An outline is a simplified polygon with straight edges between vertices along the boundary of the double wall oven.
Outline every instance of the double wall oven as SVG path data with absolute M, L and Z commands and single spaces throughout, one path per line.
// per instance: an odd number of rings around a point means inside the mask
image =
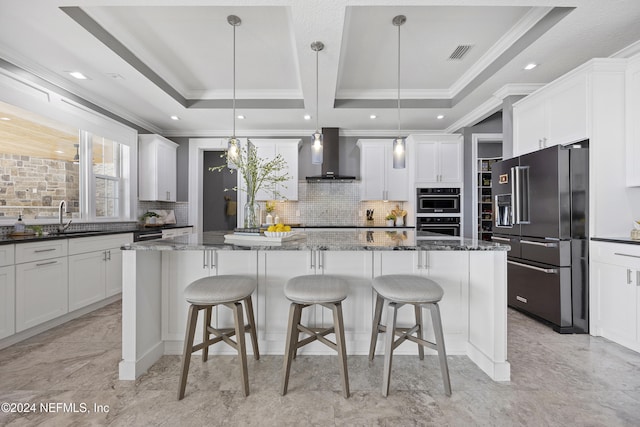
M 416 230 L 437 233 L 452 236 L 461 236 L 461 192 L 459 187 L 445 188 L 437 187 L 439 188 L 418 188 L 416 196 Z

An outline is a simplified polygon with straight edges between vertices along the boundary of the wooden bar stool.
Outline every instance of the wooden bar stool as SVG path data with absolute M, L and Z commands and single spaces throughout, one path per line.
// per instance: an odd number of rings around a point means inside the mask
M 419 356 L 420 360 L 424 359 L 424 346 L 436 350 L 438 353 L 446 396 L 452 395 L 440 314 L 438 303 L 442 298 L 444 291 L 435 281 L 422 277 L 410 275 L 384 275 L 373 278 L 373 287 L 377 294 L 373 323 L 369 355 L 369 360 L 373 360 L 378 333 L 386 331 L 385 342 L 384 369 L 382 395 L 387 397 L 389 390 L 393 350 L 407 339 L 418 344 Z M 396 328 L 397 309 L 406 304 L 414 305 L 416 324 L 410 328 Z M 423 338 L 421 307 L 430 308 L 434 330 L 435 342 L 428 341 Z M 384 303 L 388 303 L 387 326 L 380 324 Z M 411 335 L 416 332 L 416 336 Z M 396 334 L 399 338 L 395 339 Z
M 244 396 L 249 396 L 249 389 L 245 340 L 245 333 L 249 331 L 253 346 L 254 358 L 259 361 L 259 355 L 256 328 L 251 297 L 257 286 L 256 280 L 250 277 L 235 275 L 223 275 L 202 278 L 191 283 L 184 291 L 185 298 L 190 304 L 186 332 L 178 397 L 178 401 L 184 397 L 191 356 L 192 353 L 202 349 L 202 361 L 207 362 L 209 346 L 222 341 L 237 350 L 240 361 L 242 384 L 242 389 Z M 235 327 L 221 329 L 215 328 L 211 325 L 212 315 L 212 308 L 218 305 L 223 305 L 233 310 Z M 205 310 L 205 323 L 202 343 L 193 345 L 198 314 L 201 310 Z M 242 309 L 242 301 L 245 306 L 248 324 L 245 324 Z M 236 342 L 230 338 L 236 335 Z
M 284 364 L 281 394 L 285 395 L 287 391 L 290 371 L 292 360 L 296 357 L 297 349 L 317 340 L 337 351 L 340 358 L 340 369 L 342 378 L 343 394 L 345 398 L 349 398 L 349 386 L 342 307 L 341 303 L 347 296 L 347 283 L 342 279 L 334 276 L 324 275 L 306 275 L 292 278 L 286 284 L 284 288 L 285 295 L 291 302 L 286 345 L 284 357 Z M 333 328 L 310 328 L 301 324 L 302 308 L 319 304 L 332 310 L 334 322 Z M 325 336 L 331 333 L 335 334 L 336 343 L 328 340 Z M 307 334 L 310 336 L 299 341 L 299 332 Z

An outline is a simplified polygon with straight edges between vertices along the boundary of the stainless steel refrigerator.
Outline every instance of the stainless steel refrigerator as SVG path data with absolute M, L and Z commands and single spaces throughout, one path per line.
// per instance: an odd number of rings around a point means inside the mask
M 550 323 L 556 331 L 563 333 L 588 333 L 588 189 L 588 140 L 568 146 L 554 146 L 518 157 L 495 163 L 492 168 L 492 188 L 494 195 L 494 231 L 493 240 L 511 245 L 511 250 L 508 254 L 508 305 Z

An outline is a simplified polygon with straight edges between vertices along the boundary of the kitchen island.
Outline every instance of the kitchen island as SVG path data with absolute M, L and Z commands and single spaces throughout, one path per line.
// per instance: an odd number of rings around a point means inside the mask
M 506 256 L 509 246 L 462 238 L 455 238 L 412 231 L 373 231 L 342 230 L 338 231 L 306 231 L 298 239 L 277 243 L 251 241 L 241 244 L 225 244 L 224 232 L 210 232 L 186 235 L 171 239 L 123 245 L 123 358 L 119 367 L 120 380 L 133 380 L 142 374 L 164 354 L 182 354 L 188 307 L 183 295 L 183 289 L 194 280 L 210 275 L 243 274 L 256 277 L 258 285 L 254 298 L 260 353 L 265 354 L 283 354 L 284 350 L 289 302 L 284 296 L 283 286 L 290 277 L 307 274 L 329 274 L 342 276 L 349 283 L 349 294 L 343 305 L 347 352 L 352 355 L 368 353 L 374 302 L 371 278 L 383 274 L 414 274 L 432 278 L 444 288 L 444 296 L 440 304 L 447 354 L 465 354 L 495 381 L 510 380 L 510 366 L 507 360 Z M 322 307 L 304 312 L 305 323 L 319 327 L 332 322 L 331 312 Z M 227 307 L 215 307 L 214 318 L 219 328 L 234 324 Z M 330 354 L 330 350 L 314 343 L 300 350 L 302 354 Z M 417 354 L 417 345 L 406 341 L 396 350 L 396 354 Z M 398 312 L 398 324 L 413 322 L 413 310 L 406 308 Z M 213 346 L 209 354 L 235 354 L 229 346 Z M 423 316 L 427 338 L 432 338 L 429 316 Z M 377 353 L 381 352 L 381 339 Z M 202 328 L 202 318 L 197 327 Z

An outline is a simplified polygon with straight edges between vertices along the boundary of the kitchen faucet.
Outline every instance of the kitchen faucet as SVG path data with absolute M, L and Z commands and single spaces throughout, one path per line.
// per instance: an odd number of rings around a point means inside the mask
M 66 204 L 65 200 L 60 201 L 59 210 L 59 219 L 58 232 L 61 233 L 65 231 L 70 225 L 72 221 L 72 219 L 70 219 L 66 226 L 63 222 L 63 212 L 67 214 L 66 208 Z

